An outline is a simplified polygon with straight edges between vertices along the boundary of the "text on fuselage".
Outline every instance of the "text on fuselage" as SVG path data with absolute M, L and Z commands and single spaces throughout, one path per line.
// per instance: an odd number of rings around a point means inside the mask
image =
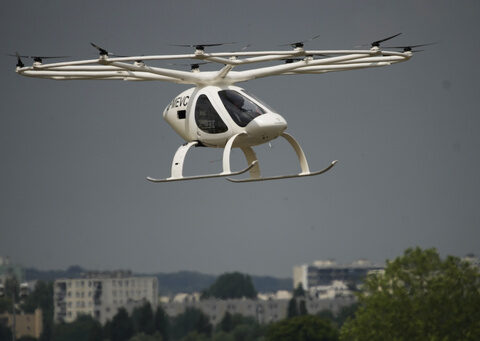
M 188 104 L 190 96 L 186 95 L 188 96 L 181 96 L 174 98 L 168 106 L 167 109 L 168 110 L 173 109 L 171 108 L 186 107 Z

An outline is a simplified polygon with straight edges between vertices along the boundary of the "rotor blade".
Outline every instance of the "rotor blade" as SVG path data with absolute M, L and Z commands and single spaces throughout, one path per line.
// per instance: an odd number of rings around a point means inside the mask
M 8 56 L 12 56 L 17 58 L 17 66 L 22 67 L 24 66 L 23 61 L 22 63 L 21 58 L 26 58 L 35 60 L 33 61 L 35 62 L 42 63 L 42 60 L 45 59 L 54 59 L 67 58 L 70 56 L 37 56 L 21 55 L 17 52 L 16 51 L 15 55 L 11 54 L 8 54 Z
M 188 47 L 195 48 L 201 50 L 202 50 L 206 47 L 214 47 L 218 46 L 227 45 L 236 44 L 236 42 L 224 42 L 220 43 L 209 43 L 189 44 L 169 44 L 169 46 L 184 47 Z
M 17 62 L 16 66 L 21 68 L 25 66 L 24 65 L 22 61 L 21 62 L 21 57 L 18 52 L 16 52 Z
M 11 54 L 8 54 L 8 56 L 11 56 L 19 58 L 19 57 L 22 58 L 39 59 L 55 59 L 64 58 L 68 58 L 71 56 L 37 56 L 19 55 L 17 52 L 15 55 Z
M 389 46 L 384 48 L 389 48 L 402 49 L 405 51 L 412 51 L 414 48 L 428 46 L 437 44 L 439 42 L 430 42 L 428 43 L 412 45 L 396 46 Z M 419 51 L 418 49 L 417 52 Z
M 388 40 L 392 39 L 402 34 L 403 33 L 399 33 L 397 34 L 396 34 L 386 38 L 383 38 L 383 39 L 372 42 L 371 45 L 372 47 L 377 46 L 377 47 L 380 46 L 380 42 L 381 43 Z
M 91 46 L 92 46 L 98 50 L 101 56 L 102 55 L 107 55 L 108 57 L 109 53 L 106 49 L 105 49 L 97 45 L 92 42 L 90 42 Z
M 320 37 L 320 35 L 316 35 L 312 37 L 302 41 L 295 42 L 283 44 L 277 45 L 280 46 L 292 46 L 294 48 L 299 47 L 303 47 L 305 43 L 316 39 L 319 37 Z

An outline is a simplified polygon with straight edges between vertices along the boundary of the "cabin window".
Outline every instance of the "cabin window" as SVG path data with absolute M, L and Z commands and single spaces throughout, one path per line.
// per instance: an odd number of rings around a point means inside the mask
M 240 93 L 236 91 L 230 90 L 223 90 L 219 92 L 219 96 L 223 104 L 234 121 L 239 127 L 244 127 L 255 118 L 265 113 L 265 110 Z
M 198 98 L 196 103 L 195 114 L 195 118 L 197 126 L 203 131 L 210 134 L 216 134 L 225 132 L 229 129 L 222 120 L 218 114 L 209 100 L 207 96 L 202 94 Z
M 178 109 L 177 114 L 178 119 L 185 119 L 186 117 L 186 110 L 179 110 Z

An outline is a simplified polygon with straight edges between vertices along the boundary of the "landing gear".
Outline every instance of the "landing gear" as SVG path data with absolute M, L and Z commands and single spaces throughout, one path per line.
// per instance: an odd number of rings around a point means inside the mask
M 147 180 L 157 183 L 164 182 L 188 180 L 233 176 L 242 174 L 252 169 L 257 165 L 258 161 L 253 161 L 243 170 L 232 172 L 230 168 L 230 154 L 233 143 L 238 136 L 246 133 L 241 133 L 233 136 L 229 139 L 224 149 L 223 158 L 223 172 L 216 174 L 211 174 L 183 177 L 183 166 L 186 154 L 191 147 L 198 145 L 198 141 L 189 142 L 179 147 L 176 152 L 172 162 L 171 173 L 171 177 L 164 179 L 158 179 L 147 176 Z
M 319 175 L 324 173 L 331 169 L 338 161 L 333 161 L 329 166 L 319 171 L 313 172 L 310 171 L 304 152 L 296 140 L 290 134 L 282 133 L 281 136 L 287 140 L 296 152 L 300 165 L 302 171 L 298 174 L 284 175 L 269 177 L 261 177 L 257 157 L 252 147 L 248 146 L 240 147 L 244 154 L 247 161 L 248 165 L 245 169 L 238 171 L 232 172 L 230 166 L 230 157 L 231 149 L 237 137 L 247 133 L 239 133 L 230 138 L 225 146 L 223 154 L 223 172 L 216 174 L 211 174 L 183 177 L 183 166 L 186 154 L 191 147 L 198 145 L 198 141 L 189 142 L 179 147 L 172 161 L 171 176 L 165 179 L 159 179 L 148 177 L 146 179 L 154 183 L 177 181 L 222 177 L 228 177 L 227 180 L 238 183 L 245 182 L 260 181 L 311 176 Z M 249 171 L 250 177 L 245 179 L 234 179 L 229 177 L 245 173 Z
M 254 162 L 257 162 L 254 167 L 250 170 L 250 178 L 242 179 L 237 179 L 227 178 L 229 181 L 238 183 L 245 182 L 272 180 L 290 178 L 313 176 L 322 174 L 330 170 L 339 161 L 335 160 L 329 166 L 319 171 L 313 172 L 310 171 L 305 155 L 302 149 L 297 141 L 290 135 L 286 133 L 282 133 L 281 136 L 287 140 L 296 152 L 300 165 L 301 169 L 301 173 L 297 174 L 275 176 L 269 177 L 261 177 L 257 158 L 255 153 L 251 147 L 247 147 L 241 148 L 244 153 L 248 163 L 251 164 Z

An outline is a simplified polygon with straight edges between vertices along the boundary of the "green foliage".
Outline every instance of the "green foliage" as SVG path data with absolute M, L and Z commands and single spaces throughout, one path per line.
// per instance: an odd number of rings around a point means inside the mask
M 107 332 L 109 335 L 110 341 L 126 341 L 130 339 L 134 334 L 134 328 L 133 323 L 127 312 L 124 308 L 120 308 L 109 325 L 107 326 L 109 327 Z
M 266 340 L 269 341 L 334 341 L 338 340 L 338 331 L 334 328 L 330 322 L 316 316 L 310 315 L 303 315 L 280 321 L 271 325 L 267 331 Z
M 305 290 L 303 288 L 302 284 L 298 284 L 298 285 L 295 289 L 293 293 L 293 297 L 296 298 L 301 297 L 305 297 Z
M 16 277 L 7 277 L 7 278 L 4 285 L 4 289 L 5 297 L 9 297 L 9 298 L 13 297 L 14 294 L 16 302 L 19 302 L 19 287 L 20 283 L 18 281 Z
M 51 282 L 37 281 L 34 289 L 25 299 L 22 305 L 22 309 L 27 313 L 33 313 L 36 308 L 40 308 L 44 313 L 53 312 L 53 283 Z
M 181 339 L 181 341 L 210 341 L 210 338 L 204 334 L 193 331 L 194 332 L 190 332 L 188 335 Z
M 185 312 L 177 316 L 173 320 L 172 331 L 172 335 L 174 339 L 180 339 L 184 337 L 193 332 L 197 332 L 199 334 L 203 334 L 210 337 L 212 330 L 212 326 L 209 321 L 209 318 L 201 310 L 194 308 L 187 308 Z
M 2 297 L 1 299 L 0 297 L 0 314 L 6 312 L 10 310 L 12 305 L 12 301 L 10 298 L 6 297 Z
M 240 314 L 230 314 L 228 311 L 217 326 L 217 331 L 212 339 L 216 340 L 225 341 L 231 340 L 234 341 L 251 340 L 255 340 L 262 336 L 264 332 L 261 326 L 257 322 L 254 318 L 244 316 Z
M 12 340 L 11 329 L 4 325 L 5 324 L 0 323 L 0 340 Z
M 344 324 L 347 319 L 352 318 L 354 317 L 355 313 L 358 308 L 358 303 L 354 303 L 354 304 L 348 306 L 342 307 L 340 311 L 336 314 L 335 314 L 330 310 L 323 310 L 317 313 L 316 316 L 320 317 L 326 320 L 328 320 L 338 328 L 339 328 Z
M 140 307 L 135 308 L 132 313 L 132 320 L 135 332 L 136 333 L 143 333 L 147 335 L 152 335 L 155 331 L 155 321 L 153 312 L 150 304 L 151 303 L 147 302 Z
M 238 325 L 250 325 L 254 326 L 258 324 L 257 323 L 253 317 L 248 317 L 237 313 L 232 315 L 232 314 L 228 312 L 226 312 L 223 317 L 222 319 L 217 326 L 217 331 L 222 331 L 228 333 L 232 332 Z
M 54 341 L 102 341 L 102 335 L 101 331 L 102 329 L 100 323 L 88 315 L 80 315 L 74 322 L 68 323 L 63 323 L 55 325 L 54 332 Z
M 290 299 L 287 309 L 287 318 L 290 318 L 301 315 L 307 315 L 308 313 L 305 299 L 302 295 L 297 298 L 295 296 Z
M 306 303 L 304 299 L 301 299 L 299 303 L 299 315 L 307 315 L 308 313 L 306 306 Z
M 442 260 L 435 249 L 424 250 L 416 248 L 406 250 L 404 255 L 387 264 L 384 274 L 371 275 L 367 278 L 361 291 L 358 295 L 360 305 L 353 319 L 348 320 L 341 329 L 341 340 L 369 340 L 443 340 L 480 340 L 480 275 L 478 269 L 455 257 L 450 256 Z
M 161 306 L 158 306 L 155 313 L 154 323 L 155 329 L 161 336 L 163 341 L 168 341 L 169 339 L 170 327 L 169 319 L 167 315 Z
M 202 298 L 215 297 L 220 299 L 239 298 L 245 297 L 248 298 L 256 298 L 257 293 L 254 287 L 250 276 L 242 274 L 238 272 L 232 273 L 227 273 L 220 276 L 217 279 L 209 288 L 202 293 Z
M 215 333 L 212 339 L 214 341 L 235 341 L 235 340 L 232 334 L 222 331 L 220 331 Z
M 143 333 L 139 333 L 132 337 L 129 341 L 164 341 L 164 340 L 161 335 L 162 334 L 156 333 L 152 335 L 147 335 Z
M 52 339 L 53 319 L 54 308 L 53 305 L 53 282 L 36 281 L 34 290 L 25 298 L 23 303 L 21 306 L 22 310 L 29 314 L 34 313 L 35 309 L 40 308 L 42 312 L 43 329 L 42 334 L 40 338 L 41 341 L 48 341 Z
M 297 304 L 297 302 L 295 298 L 291 298 L 288 305 L 287 312 L 287 318 L 291 318 L 299 315 Z

